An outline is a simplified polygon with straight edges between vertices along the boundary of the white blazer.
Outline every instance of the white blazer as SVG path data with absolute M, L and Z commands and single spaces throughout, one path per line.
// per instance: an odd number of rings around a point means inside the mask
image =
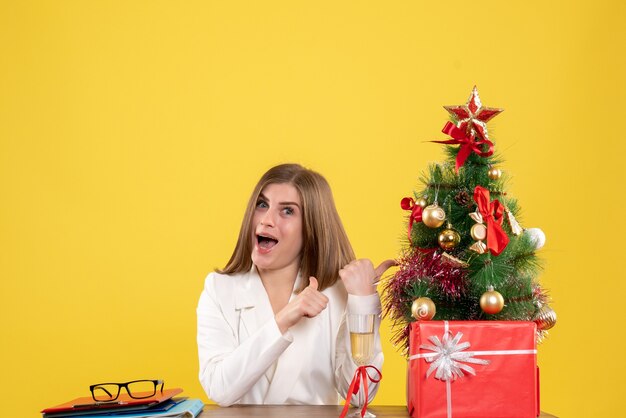
M 246 274 L 228 275 L 212 273 L 207 276 L 197 309 L 197 336 L 199 356 L 199 379 L 208 397 L 223 407 L 235 404 L 337 404 L 346 394 L 357 367 L 351 358 L 349 333 L 345 321 L 345 313 L 376 313 L 375 334 L 375 356 L 371 364 L 382 370 L 383 358 L 379 332 L 381 306 L 378 294 L 367 296 L 348 295 L 341 280 L 323 292 L 329 299 L 328 306 L 315 318 L 303 318 L 283 335 L 279 330 L 267 294 L 254 265 L 252 270 Z M 373 398 L 378 388 L 378 384 L 370 383 L 369 400 Z M 364 395 L 362 390 L 351 399 L 356 404 Z M 298 288 L 301 278 L 298 274 L 294 288 Z

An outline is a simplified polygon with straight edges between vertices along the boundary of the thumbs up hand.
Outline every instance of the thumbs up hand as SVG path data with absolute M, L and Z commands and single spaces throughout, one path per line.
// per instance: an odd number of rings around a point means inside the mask
M 324 310 L 328 303 L 328 297 L 317 290 L 318 288 L 318 280 L 314 277 L 309 277 L 310 284 L 274 316 L 281 332 L 284 333 L 292 326 L 299 322 L 303 317 L 307 317 L 311 318 L 316 316 Z

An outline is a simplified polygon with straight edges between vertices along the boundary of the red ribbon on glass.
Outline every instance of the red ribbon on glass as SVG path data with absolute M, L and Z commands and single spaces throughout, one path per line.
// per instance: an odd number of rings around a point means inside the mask
M 461 146 L 457 155 L 455 170 L 458 171 L 472 152 L 473 152 L 482 157 L 488 157 L 494 154 L 494 144 L 490 141 L 486 139 L 480 140 L 477 141 L 475 135 L 471 134 L 468 138 L 466 131 L 458 127 L 451 122 L 447 122 L 442 131 L 444 133 L 452 137 L 452 140 L 440 141 L 429 141 L 432 142 L 451 145 L 460 144 Z M 483 145 L 488 145 L 487 151 L 483 151 Z
M 483 218 L 487 226 L 487 247 L 493 255 L 499 255 L 505 248 L 510 240 L 508 236 L 502 227 L 504 210 L 504 206 L 497 200 L 490 201 L 490 195 L 489 190 L 477 185 L 474 192 L 474 199 Z
M 365 401 L 360 413 L 361 417 L 363 417 L 367 410 L 369 390 L 368 389 L 368 380 L 374 383 L 378 383 L 382 378 L 382 372 L 374 366 L 369 365 L 367 366 L 359 366 L 356 371 L 349 388 L 348 391 L 344 407 L 339 418 L 344 418 L 349 410 L 352 395 L 358 394 L 362 382 L 363 382 Z M 373 369 L 379 374 L 377 379 L 371 377 L 367 372 L 368 367 Z
M 423 208 L 419 205 L 418 206 L 413 198 L 406 197 L 401 200 L 401 208 L 404 210 L 409 210 L 412 212 L 409 218 L 408 237 L 410 243 L 411 241 L 411 237 L 412 227 L 414 222 L 422 222 L 422 212 Z

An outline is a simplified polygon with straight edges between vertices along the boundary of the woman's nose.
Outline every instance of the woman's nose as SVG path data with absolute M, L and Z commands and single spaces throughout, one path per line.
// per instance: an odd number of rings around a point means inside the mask
M 271 227 L 275 226 L 274 217 L 274 212 L 270 207 L 263 215 L 261 219 L 261 224 L 265 226 L 271 226 Z

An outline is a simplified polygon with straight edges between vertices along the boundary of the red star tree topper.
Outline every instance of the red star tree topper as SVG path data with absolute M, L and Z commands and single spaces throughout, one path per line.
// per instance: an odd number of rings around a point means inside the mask
M 446 106 L 443 107 L 458 120 L 458 127 L 465 132 L 469 137 L 476 136 L 483 140 L 489 140 L 487 132 L 486 123 L 504 110 L 504 109 L 483 107 L 476 87 L 475 85 L 466 105 Z

